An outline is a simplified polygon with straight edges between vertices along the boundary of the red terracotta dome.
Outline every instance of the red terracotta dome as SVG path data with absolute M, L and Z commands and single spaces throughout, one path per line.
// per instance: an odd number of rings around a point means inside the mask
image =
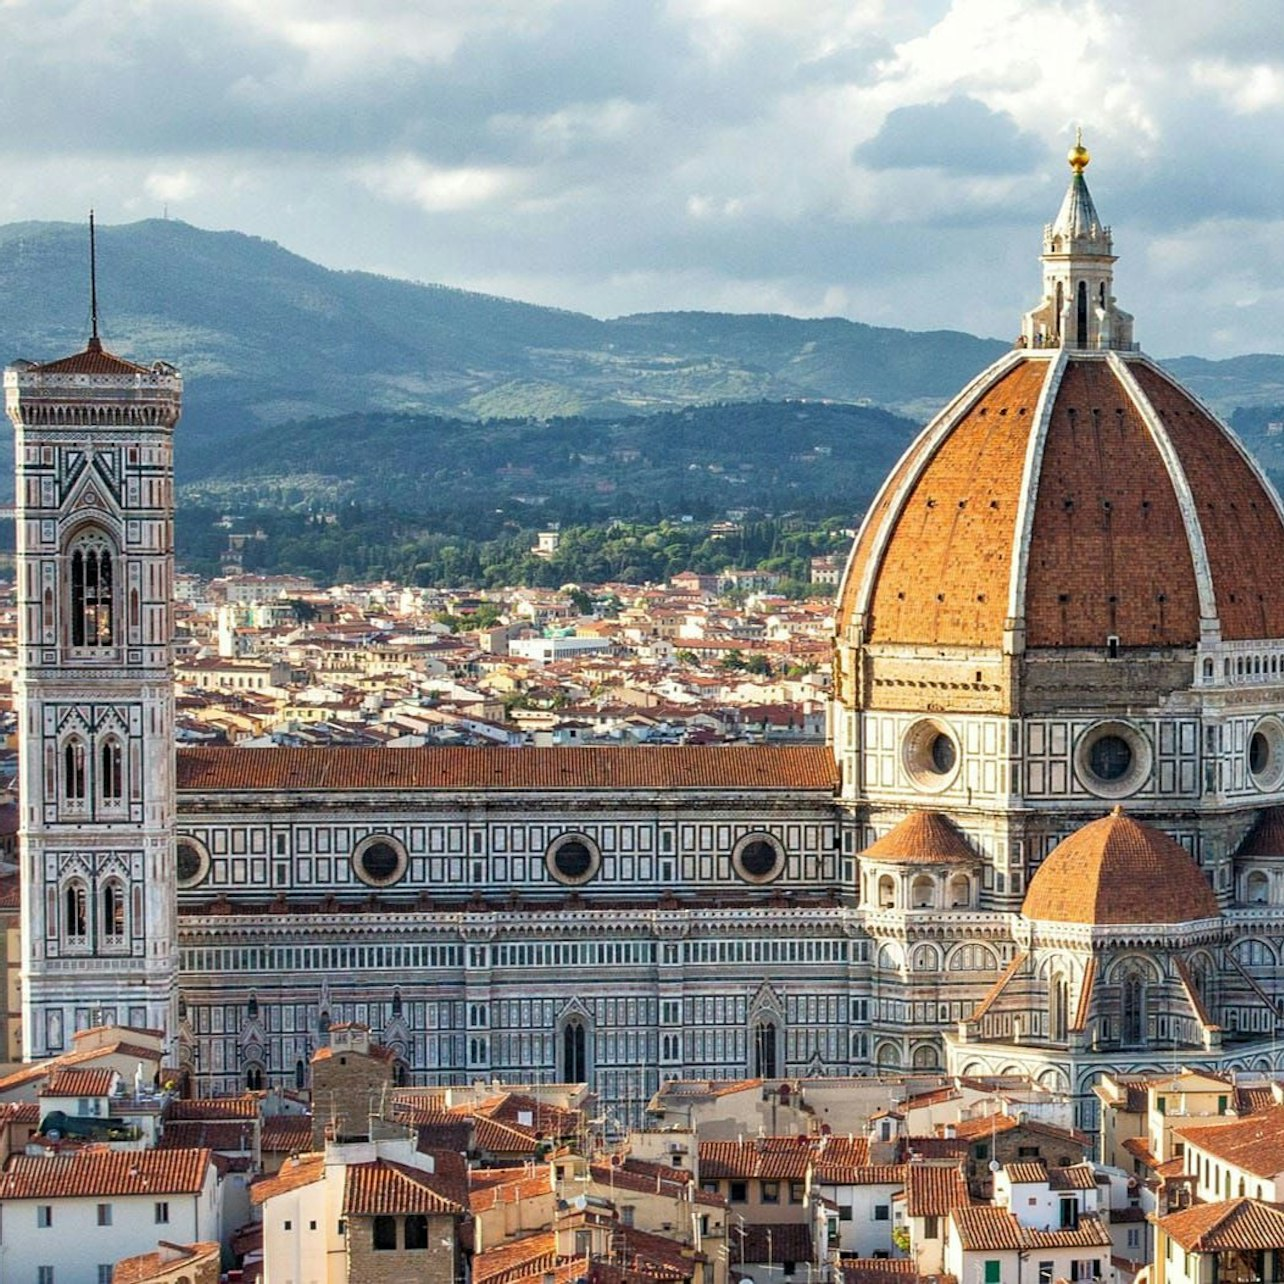
M 1274 490 L 1233 435 L 1193 396 L 1135 348 L 1131 318 L 1114 304 L 1112 232 L 1101 223 L 1084 180 L 1087 152 L 1071 152 L 1072 179 L 1057 219 L 1044 229 L 1044 300 L 1024 317 L 1018 346 L 977 378 L 926 429 L 895 468 L 865 520 L 840 593 L 839 636 L 855 643 L 990 648 L 1103 648 L 1112 637 L 1120 647 L 1173 647 L 1205 642 L 1284 638 L 1284 511 Z
M 1111 635 L 1124 647 L 1192 646 L 1215 620 L 1223 640 L 1284 638 L 1284 521 L 1278 497 L 1231 433 L 1156 365 L 1138 354 L 1017 352 L 997 363 L 925 432 L 902 460 L 866 519 L 846 578 L 840 604 L 840 631 L 860 619 L 864 642 L 999 647 L 1008 621 L 1023 621 L 1028 648 L 1102 647 Z
M 1083 827 L 1059 843 L 1031 879 L 1022 908 L 1023 917 L 1036 920 L 1101 925 L 1179 923 L 1220 916 L 1216 897 L 1193 858 L 1172 838 L 1127 816 L 1117 807 L 1107 816 Z

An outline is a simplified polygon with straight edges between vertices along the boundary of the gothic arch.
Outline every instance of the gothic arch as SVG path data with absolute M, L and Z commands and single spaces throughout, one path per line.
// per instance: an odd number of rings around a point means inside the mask
M 127 946 L 129 937 L 129 915 L 127 890 L 123 880 L 113 875 L 103 880 L 99 892 L 100 914 L 99 928 L 103 947 L 107 949 L 120 949 Z
M 75 651 L 93 651 L 114 647 L 117 641 L 118 615 L 116 604 L 120 568 L 118 546 L 109 533 L 96 523 L 86 522 L 73 530 L 65 539 L 63 557 L 66 580 L 66 642 Z

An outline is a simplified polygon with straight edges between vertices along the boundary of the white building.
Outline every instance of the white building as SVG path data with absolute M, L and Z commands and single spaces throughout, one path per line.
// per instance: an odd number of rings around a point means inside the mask
M 0 1269 L 6 1278 L 30 1280 L 35 1284 L 110 1284 L 113 1264 L 123 1257 L 154 1251 L 159 1240 L 187 1243 L 222 1239 L 220 1190 L 217 1170 L 207 1149 L 146 1151 L 85 1150 L 10 1157 L 3 1170 L 4 1196 Z

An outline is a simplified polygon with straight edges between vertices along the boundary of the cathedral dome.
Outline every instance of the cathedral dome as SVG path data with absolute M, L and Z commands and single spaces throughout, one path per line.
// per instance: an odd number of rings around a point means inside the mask
M 840 597 L 838 635 L 850 643 L 872 645 L 1025 649 L 1190 647 L 1202 643 L 1284 638 L 1284 510 L 1276 493 L 1238 441 L 1199 401 L 1132 344 L 1132 319 L 1113 303 L 1111 233 L 1100 221 L 1082 173 L 1086 160 L 1071 153 L 1072 181 L 1057 219 L 1044 230 L 1044 302 L 1026 315 L 1018 345 L 966 387 L 909 448 L 871 507 L 850 560 Z
M 1026 919 L 1097 925 L 1178 923 L 1218 917 L 1220 913 L 1214 893 L 1193 858 L 1174 840 L 1162 832 L 1131 819 L 1117 806 L 1110 814 L 1079 829 L 1056 846 L 1030 882 L 1021 911 Z

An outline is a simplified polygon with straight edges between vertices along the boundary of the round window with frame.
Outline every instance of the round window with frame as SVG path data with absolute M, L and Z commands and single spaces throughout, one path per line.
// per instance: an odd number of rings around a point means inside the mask
M 204 881 L 208 875 L 210 867 L 210 855 L 208 849 L 203 842 L 188 835 L 182 835 L 177 838 L 175 848 L 175 870 L 177 884 L 180 890 L 195 887 Z
M 404 877 L 408 864 L 406 849 L 400 841 L 391 835 L 381 833 L 370 835 L 359 843 L 352 853 L 353 870 L 359 880 L 370 886 L 380 888 L 395 885 Z
M 1081 735 L 1075 747 L 1074 764 L 1076 778 L 1085 789 L 1099 797 L 1117 799 L 1130 796 L 1143 787 L 1152 774 L 1153 757 L 1150 742 L 1138 729 L 1129 723 L 1110 721 L 1096 724 Z
M 545 856 L 546 867 L 551 877 L 561 884 L 569 886 L 580 886 L 592 880 L 600 870 L 601 852 L 595 840 L 585 833 L 569 832 L 558 836 L 548 846 Z
M 757 831 L 742 836 L 733 847 L 731 858 L 734 871 L 743 881 L 758 885 L 763 885 L 774 882 L 784 871 L 786 863 L 786 853 L 778 838 L 767 832 Z
M 1261 792 L 1275 792 L 1284 787 L 1284 720 L 1275 715 L 1267 715 L 1259 720 L 1253 727 L 1249 735 L 1247 745 L 1247 761 L 1248 773 L 1254 786 Z
M 959 771 L 961 758 L 958 735 L 948 723 L 938 718 L 925 718 L 917 721 L 909 727 L 902 740 L 902 761 L 906 772 L 915 787 L 924 792 L 935 793 L 947 789 L 955 780 Z

